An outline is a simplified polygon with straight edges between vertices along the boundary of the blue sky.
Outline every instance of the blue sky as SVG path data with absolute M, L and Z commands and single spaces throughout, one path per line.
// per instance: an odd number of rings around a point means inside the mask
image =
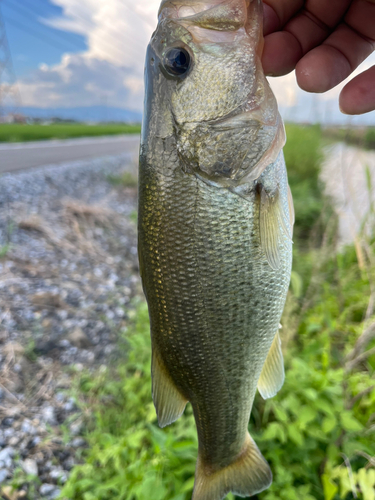
M 47 108 L 107 105 L 141 112 L 143 101 L 143 74 L 144 60 L 147 44 L 156 23 L 156 13 L 160 0 L 149 0 L 134 4 L 134 0 L 0 0 L 0 5 L 5 23 L 15 71 L 23 105 Z
M 41 64 L 53 65 L 59 63 L 64 52 L 80 52 L 88 49 L 84 36 L 55 29 L 46 25 L 43 20 L 57 17 L 63 14 L 62 8 L 52 4 L 47 0 L 2 0 L 1 5 L 10 47 L 13 59 L 13 65 L 17 77 L 21 78 Z
M 106 105 L 140 112 L 143 106 L 143 77 L 144 59 L 147 45 L 156 23 L 160 0 L 0 0 L 0 5 L 5 22 L 19 88 L 24 105 L 47 108 Z M 375 112 L 352 119 L 341 114 L 338 105 L 338 96 L 343 84 L 323 95 L 308 94 L 298 89 L 293 73 L 282 78 L 270 79 L 284 118 L 299 120 L 324 120 L 331 123 L 375 124 Z M 375 63 L 375 53 L 358 69 L 357 74 Z

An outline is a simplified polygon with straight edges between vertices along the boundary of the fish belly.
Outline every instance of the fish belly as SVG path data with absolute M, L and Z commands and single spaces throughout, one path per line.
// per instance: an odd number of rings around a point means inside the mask
M 259 376 L 278 327 L 284 305 L 290 277 L 291 249 L 287 248 L 282 254 L 280 268 L 276 271 L 270 267 L 261 249 L 259 234 L 259 205 L 256 192 L 246 200 L 228 190 L 210 186 L 194 176 L 178 170 L 168 177 L 158 174 L 154 169 L 146 169 L 140 174 L 139 247 L 142 280 L 150 311 L 152 347 L 164 369 L 181 395 L 192 404 L 198 432 L 200 458 L 205 465 L 217 470 L 227 466 L 241 453 L 247 434 L 248 423 Z

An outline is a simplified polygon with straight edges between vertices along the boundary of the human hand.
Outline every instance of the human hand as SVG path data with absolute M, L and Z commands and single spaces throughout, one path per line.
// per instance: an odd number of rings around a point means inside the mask
M 330 90 L 349 76 L 375 49 L 375 0 L 264 0 L 264 24 L 265 44 L 263 56 L 263 64 L 266 75 L 279 76 L 284 75 L 296 69 L 297 82 L 304 91 L 321 93 Z M 375 65 L 353 79 L 345 86 L 340 95 L 340 109 L 347 114 L 362 114 L 375 109 Z

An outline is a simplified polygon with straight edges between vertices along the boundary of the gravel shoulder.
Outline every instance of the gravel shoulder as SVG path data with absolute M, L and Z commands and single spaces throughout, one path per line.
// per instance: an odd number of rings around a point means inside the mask
M 0 176 L 0 491 L 4 498 L 52 499 L 59 495 L 59 486 L 65 482 L 85 443 L 83 439 L 83 418 L 72 395 L 71 387 L 77 372 L 96 369 L 114 359 L 119 330 L 127 326 L 127 316 L 133 297 L 141 295 L 137 255 L 136 228 L 136 188 L 116 187 L 108 180 L 109 176 L 115 177 L 125 171 L 137 172 L 130 154 L 85 162 L 77 162 L 15 175 Z M 11 492 L 10 484 L 17 485 L 18 493 Z

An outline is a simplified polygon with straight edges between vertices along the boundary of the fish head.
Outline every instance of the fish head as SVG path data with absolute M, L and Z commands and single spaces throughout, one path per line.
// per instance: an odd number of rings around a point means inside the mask
M 147 151 L 151 140 L 155 149 L 155 140 L 159 141 L 157 149 L 160 155 L 160 140 L 163 144 L 162 149 L 175 149 L 174 165 L 182 167 L 187 173 L 193 173 L 225 185 L 236 185 L 257 178 L 272 160 L 276 159 L 285 141 L 284 129 L 278 113 L 276 101 L 263 72 L 261 61 L 263 47 L 262 0 L 163 0 L 159 13 L 159 23 L 148 48 L 146 64 L 146 94 L 144 122 L 142 143 Z

